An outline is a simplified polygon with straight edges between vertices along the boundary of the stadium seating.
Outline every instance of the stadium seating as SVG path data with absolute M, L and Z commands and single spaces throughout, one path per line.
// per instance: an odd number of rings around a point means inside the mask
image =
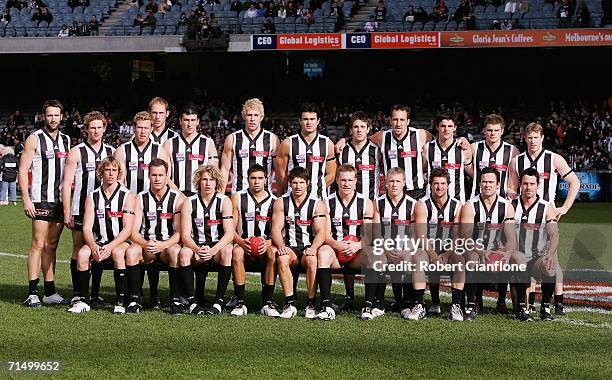
M 474 13 L 476 29 L 483 30 L 490 29 L 494 21 L 509 20 L 518 23 L 518 27 L 526 29 L 550 29 L 559 27 L 559 21 L 557 17 L 558 3 L 553 4 L 547 3 L 543 0 L 529 0 L 529 9 L 523 16 L 519 12 L 511 13 L 505 13 L 505 4 L 498 6 L 490 5 L 484 6 L 480 5 L 474 6 Z M 400 31 L 431 30 L 440 31 L 465 30 L 466 26 L 464 21 L 458 23 L 452 18 L 461 0 L 446 0 L 445 3 L 449 10 L 450 21 L 446 20 L 436 22 L 429 19 L 422 28 L 407 21 L 403 21 L 403 17 L 408 8 L 409 3 L 416 9 L 421 6 L 429 15 L 437 1 L 433 0 L 399 0 L 393 1 L 387 0 L 385 3 L 387 10 L 386 20 L 378 23 L 378 31 Z M 589 11 L 591 20 L 590 27 L 601 27 L 603 12 L 601 0 L 578 0 L 576 10 L 583 1 Z M 574 27 L 575 11 L 569 26 Z M 371 14 L 366 20 L 375 15 L 373 10 Z

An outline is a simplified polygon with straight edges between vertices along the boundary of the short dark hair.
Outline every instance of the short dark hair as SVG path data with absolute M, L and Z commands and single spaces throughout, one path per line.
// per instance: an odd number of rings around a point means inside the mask
M 358 120 L 366 123 L 368 128 L 371 128 L 371 121 L 367 113 L 363 111 L 359 110 L 360 111 L 355 111 L 352 115 L 350 120 L 349 129 L 353 127 L 354 122 Z
M 47 114 L 46 113 L 46 109 L 49 107 L 58 107 L 63 114 L 63 107 L 59 100 L 52 99 L 48 99 L 43 103 L 42 110 L 43 115 Z
M 184 114 L 185 115 L 194 115 L 198 116 L 198 110 L 196 106 L 192 104 L 187 104 L 182 107 L 179 113 L 179 117 L 182 118 Z
M 450 112 L 444 111 L 442 111 L 437 114 L 435 118 L 435 125 L 437 126 L 444 120 L 450 120 L 454 122 L 456 121 L 454 119 Z
M 539 185 L 540 181 L 540 177 L 539 173 L 535 168 L 531 167 L 524 170 L 520 173 L 520 179 L 519 183 L 522 183 L 523 177 L 526 176 L 534 176 L 536 179 L 537 184 Z
M 304 179 L 306 182 L 310 182 L 310 177 L 308 172 L 306 168 L 299 166 L 298 167 L 294 167 L 289 173 L 288 180 L 289 184 L 293 179 L 298 178 Z
M 159 158 L 155 158 L 151 160 L 148 166 L 150 171 L 150 168 L 155 167 L 164 167 L 164 168 L 167 174 L 168 170 L 168 163 L 164 160 Z
M 266 177 L 267 177 L 267 170 L 262 165 L 258 164 L 252 164 L 247 171 L 247 179 L 252 173 L 257 172 L 263 172 Z
M 314 113 L 317 115 L 317 119 L 321 118 L 320 117 L 320 112 L 319 108 L 316 104 L 308 102 L 306 102 L 301 105 L 299 109 L 299 118 L 301 119 L 303 113 Z
M 392 115 L 393 111 L 405 111 L 407 114 L 407 118 L 410 118 L 411 112 L 411 108 L 403 104 L 396 104 L 391 107 L 391 113 Z
M 487 167 L 481 170 L 480 180 L 482 180 L 482 177 L 486 174 L 491 174 L 491 173 L 495 174 L 495 176 L 498 184 L 500 181 L 500 174 L 498 170 L 492 167 Z
M 447 184 L 450 183 L 450 175 L 447 169 L 443 168 L 433 168 L 430 174 L 429 181 L 430 185 L 432 183 L 434 178 L 441 177 L 442 177 L 446 178 L 447 182 Z

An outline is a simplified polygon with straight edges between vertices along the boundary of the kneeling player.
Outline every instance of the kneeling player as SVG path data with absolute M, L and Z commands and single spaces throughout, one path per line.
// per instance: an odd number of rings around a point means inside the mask
M 279 275 L 286 303 L 281 313 L 281 318 L 291 318 L 297 314 L 294 281 L 298 275 L 297 269 L 300 264 L 306 268 L 306 278 L 308 293 L 308 299 L 305 312 L 306 319 L 314 319 L 316 315 L 316 285 L 317 251 L 325 241 L 325 205 L 320 201 L 309 197 L 308 189 L 310 180 L 307 170 L 302 167 L 295 167 L 289 172 L 288 182 L 292 192 L 276 200 L 274 204 L 272 222 L 272 240 L 274 244 L 278 248 L 277 257 Z
M 92 261 L 100 263 L 106 260 L 112 259 L 114 266 L 114 274 L 117 298 L 114 313 L 125 314 L 124 299 L 126 285 L 125 274 L 125 253 L 128 246 L 127 240 L 130 236 L 134 215 L 133 209 L 135 203 L 134 196 L 129 190 L 118 183 L 118 179 L 121 174 L 120 164 L 114 157 L 110 156 L 100 162 L 97 174 L 102 178 L 102 185 L 86 197 L 85 204 L 83 226 L 83 233 L 86 244 L 79 251 L 77 257 L 77 280 L 79 291 L 79 298 L 68 311 L 75 313 L 82 313 L 90 310 L 87 298 L 89 291 L 90 266 Z
M 556 275 L 555 273 L 558 268 L 557 251 L 559 240 L 559 235 L 555 209 L 554 205 L 541 199 L 537 193 L 540 180 L 540 176 L 536 168 L 527 168 L 522 173 L 520 179 L 520 198 L 513 203 L 516 210 L 515 217 L 519 230 L 518 249 L 529 258 L 528 270 L 531 276 L 541 280 L 542 299 L 540 313 L 540 320 L 548 321 L 553 319 L 549 303 L 554 291 Z M 524 309 L 526 293 L 517 294 L 519 306 Z
M 263 275 L 262 303 L 261 314 L 275 318 L 280 316 L 272 300 L 276 275 L 275 270 L 275 264 L 276 248 L 272 246 L 270 238 L 272 210 L 276 197 L 267 191 L 267 174 L 265 168 L 258 164 L 254 164 L 247 170 L 248 189 L 232 195 L 234 222 L 236 226 L 234 238 L 235 244 L 232 253 L 232 265 L 234 276 L 234 284 L 236 304 L 230 315 L 239 316 L 244 315 L 248 312 L 244 302 L 246 276 L 245 271 L 245 260 L 266 264 Z M 253 240 L 258 249 L 254 252 Z
M 361 253 L 362 246 L 361 242 L 363 223 L 371 223 L 373 215 L 373 205 L 371 201 L 361 194 L 356 193 L 356 168 L 349 164 L 344 164 L 337 170 L 336 182 L 338 186 L 338 191 L 326 200 L 327 211 L 329 216 L 327 224 L 325 245 L 319 248 L 317 255 L 318 266 L 317 273 L 321 299 L 321 310 L 316 318 L 324 320 L 335 320 L 335 312 L 331 300 L 332 269 L 337 269 L 343 266 L 354 269 L 360 269 L 365 259 Z M 370 291 L 365 301 L 372 307 L 374 294 Z
M 449 196 L 450 174 L 445 168 L 432 168 L 428 183 L 430 188 L 429 195 L 418 202 L 415 209 L 416 230 L 426 230 L 425 234 L 417 231 L 417 235 L 426 235 L 428 242 L 426 249 L 430 263 L 453 264 L 461 263 L 463 268 L 464 260 L 463 255 L 455 254 L 452 250 L 448 251 L 443 248 L 454 236 L 455 228 L 458 224 L 462 203 L 458 200 Z M 463 321 L 463 313 L 461 307 L 465 275 L 463 271 L 457 270 L 451 274 L 451 284 L 452 303 L 450 314 L 452 321 Z M 429 271 L 428 274 L 430 291 L 432 303 L 428 309 L 428 314 L 440 314 L 439 283 L 441 273 L 436 271 Z M 433 238 L 433 244 L 429 243 Z
M 181 238 L 183 245 L 179 256 L 180 276 L 184 294 L 190 305 L 190 313 L 195 314 L 206 314 L 217 315 L 221 313 L 226 290 L 231 276 L 232 247 L 231 243 L 234 236 L 234 227 L 231 200 L 223 194 L 223 183 L 220 172 L 215 166 L 207 165 L 198 168 L 193 175 L 193 185 L 197 193 L 189 197 L 182 207 L 182 217 Z M 203 304 L 205 284 L 206 267 L 215 264 L 219 267 L 216 295 L 212 307 L 204 309 L 198 303 Z M 199 270 L 199 277 L 195 298 L 193 287 L 193 267 Z
M 150 190 L 138 194 L 138 199 L 135 218 L 136 222 L 132 231 L 132 239 L 134 243 L 128 249 L 126 258 L 128 282 L 130 286 L 130 302 L 128 306 L 128 312 L 139 312 L 143 309 L 140 303 L 141 275 L 141 263 L 150 264 L 160 261 L 168 265 L 168 271 L 170 295 L 170 313 L 175 314 L 182 313 L 183 309 L 180 300 L 180 295 L 177 276 L 178 266 L 180 219 L 179 215 L 181 207 L 185 199 L 181 193 L 170 188 L 167 184 L 168 165 L 163 159 L 153 158 L 148 165 L 150 185 Z

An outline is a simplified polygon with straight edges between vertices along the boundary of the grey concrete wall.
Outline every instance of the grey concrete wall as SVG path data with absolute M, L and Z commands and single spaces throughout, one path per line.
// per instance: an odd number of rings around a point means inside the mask
M 20 38 L 0 38 L 0 54 L 41 53 L 106 53 L 139 52 L 175 53 L 186 51 L 181 43 L 183 36 L 98 36 L 96 37 L 68 37 L 64 38 L 56 37 L 44 38 L 46 37 Z

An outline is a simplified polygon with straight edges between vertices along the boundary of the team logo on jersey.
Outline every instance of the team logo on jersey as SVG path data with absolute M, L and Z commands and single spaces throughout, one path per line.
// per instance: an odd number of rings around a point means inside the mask
M 387 157 L 390 159 L 396 159 L 397 157 L 397 150 L 391 150 L 387 152 Z
M 247 158 L 249 155 L 249 150 L 247 149 L 240 149 L 239 152 L 239 157 L 242 158 Z
M 459 164 L 445 163 L 444 166 L 445 169 L 450 170 L 459 170 L 461 168 L 461 164 Z
M 252 152 L 252 156 L 255 157 L 268 157 L 269 155 L 269 151 L 259 151 L 255 150 Z
M 218 219 L 210 219 L 212 220 L 208 220 L 207 223 L 208 226 L 218 225 L 222 224 L 222 220 Z
M 257 221 L 262 221 L 266 222 L 270 221 L 270 217 L 265 215 L 257 215 L 256 218 Z
M 148 164 L 144 163 L 141 163 L 140 165 L 140 169 L 142 170 L 146 170 L 144 171 L 148 170 Z
M 411 221 L 409 220 L 397 219 L 393 222 L 397 225 L 409 225 Z
M 309 158 L 309 162 L 323 162 L 325 161 L 325 157 L 321 156 L 310 156 Z
M 310 220 L 305 220 L 297 219 L 296 222 L 297 225 L 300 226 L 307 226 L 311 225 L 312 221 Z
M 391 224 L 391 217 L 382 217 L 382 223 L 387 225 L 390 224 Z
M 59 151 L 57 153 L 57 158 L 67 158 L 69 154 L 69 152 L 65 152 Z
M 251 212 L 247 212 L 246 214 L 245 212 L 245 220 L 248 222 L 254 221 L 255 219 L 255 213 Z
M 189 157 L 189 160 L 193 160 L 202 161 L 204 160 L 204 155 L 200 154 L 191 154 L 187 157 Z
M 548 172 L 544 172 L 540 173 L 540 178 L 545 179 L 549 179 L 550 177 L 550 173 Z
M 165 219 L 169 220 L 173 218 L 173 214 L 171 213 L 160 213 L 160 219 Z
M 358 165 L 358 170 L 365 171 L 373 170 L 375 169 L 375 165 L 373 164 L 362 164 Z
M 48 159 L 53 159 L 55 156 L 55 152 L 52 150 L 49 150 L 45 151 L 45 157 Z
M 485 225 L 488 231 L 489 230 L 500 230 L 502 228 L 502 224 L 496 223 L 490 223 Z
M 202 218 L 195 218 L 194 221 L 195 226 L 198 227 L 203 227 L 204 225 L 204 219 Z
M 175 153 L 175 157 L 176 161 L 184 161 L 185 159 L 185 155 L 182 153 L 177 153 L 179 152 Z
M 361 220 L 346 220 L 345 222 L 347 226 L 356 225 L 361 225 L 363 221 Z
M 157 213 L 154 211 L 149 211 L 151 212 L 147 212 L 147 216 L 148 220 L 152 221 L 156 220 L 157 216 Z
M 412 150 L 410 151 L 402 151 L 400 154 L 400 155 L 402 158 L 411 157 L 417 157 L 417 152 Z
M 299 154 L 295 156 L 296 160 L 296 162 L 301 163 L 305 163 L 306 161 L 306 155 L 304 154 Z
M 507 165 L 505 165 L 491 164 L 490 166 L 495 169 L 498 170 L 505 172 L 507 169 Z
M 128 169 L 131 171 L 133 171 L 137 170 L 138 166 L 138 163 L 136 162 L 129 162 L 128 165 Z
M 335 226 L 341 226 L 342 224 L 342 218 L 332 218 L 332 225 Z
M 96 210 L 96 217 L 99 219 L 103 219 L 105 215 L 105 214 L 104 210 Z
M 123 212 L 121 211 L 114 212 L 109 210 L 107 213 L 108 217 L 113 218 L 119 218 L 123 217 Z
M 96 167 L 96 163 L 89 162 L 85 164 L 85 167 L 87 171 L 94 171 Z
M 534 230 L 538 230 L 541 228 L 541 224 L 533 223 L 523 223 L 522 226 L 525 229 Z

